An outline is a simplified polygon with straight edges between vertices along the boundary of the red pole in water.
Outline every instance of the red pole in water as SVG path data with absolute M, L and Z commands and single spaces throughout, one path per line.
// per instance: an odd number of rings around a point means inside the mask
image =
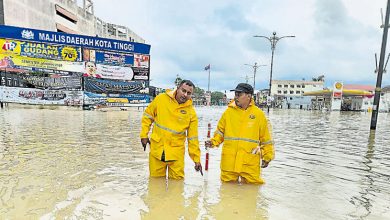
M 209 153 L 209 150 L 207 146 L 206 148 L 206 156 L 205 161 L 206 159 L 205 164 L 205 171 L 208 171 Z M 211 123 L 208 123 L 208 127 L 207 138 L 210 139 L 211 125 Z

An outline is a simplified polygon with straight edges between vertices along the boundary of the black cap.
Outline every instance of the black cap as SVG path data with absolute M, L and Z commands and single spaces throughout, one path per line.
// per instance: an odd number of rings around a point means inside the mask
M 249 94 L 253 94 L 254 91 L 253 90 L 252 86 L 246 83 L 239 83 L 236 87 L 235 89 L 229 91 L 243 92 Z

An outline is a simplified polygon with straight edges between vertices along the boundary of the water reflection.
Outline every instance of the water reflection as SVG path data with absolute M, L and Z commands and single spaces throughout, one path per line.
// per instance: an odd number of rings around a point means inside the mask
M 185 181 L 168 181 L 168 189 L 164 178 L 148 178 L 148 155 L 139 144 L 141 110 L 103 112 L 58 109 L 10 108 L 0 109 L 0 219 L 182 219 L 390 219 L 390 157 L 389 114 L 379 114 L 377 132 L 369 134 L 370 114 L 355 112 L 323 112 L 292 110 L 271 110 L 269 117 L 272 123 L 277 157 L 262 174 L 267 184 L 260 186 L 229 184 L 223 184 L 219 181 L 221 149 L 210 149 L 210 167 L 203 177 L 193 169 L 193 163 L 186 154 Z M 207 123 L 211 122 L 213 131 L 224 108 L 196 108 L 199 119 L 199 137 L 201 144 L 206 139 Z M 204 159 L 205 150 L 202 145 L 202 163 Z
M 242 185 L 231 183 L 223 183 L 219 192 L 220 196 L 220 200 L 217 204 L 208 206 L 209 211 L 209 215 L 214 217 L 216 219 L 268 219 L 267 208 L 263 202 L 260 202 L 262 197 L 261 192 L 259 195 L 259 190 L 260 186 L 254 185 L 250 185 L 246 184 Z

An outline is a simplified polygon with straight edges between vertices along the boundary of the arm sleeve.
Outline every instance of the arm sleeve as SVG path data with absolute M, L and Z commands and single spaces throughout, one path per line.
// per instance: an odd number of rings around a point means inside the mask
M 215 130 L 213 138 L 211 140 L 213 146 L 217 146 L 217 147 L 224 141 L 224 137 L 226 121 L 226 112 L 224 112 L 224 113 L 220 119 L 217 126 L 217 129 Z
M 189 155 L 191 159 L 195 162 L 200 162 L 200 152 L 198 136 L 198 119 L 196 113 L 194 109 L 193 108 L 191 112 L 192 112 L 190 120 L 190 124 L 187 132 L 188 150 Z
M 268 161 L 268 162 L 274 159 L 275 154 L 274 149 L 274 145 L 272 137 L 272 130 L 270 122 L 267 120 L 265 116 L 264 116 L 261 123 L 260 130 L 260 143 L 263 160 Z
M 151 124 L 154 122 L 155 118 L 157 115 L 157 107 L 158 97 L 156 97 L 148 106 L 145 110 L 142 117 L 141 127 L 140 138 L 147 138 L 150 128 Z

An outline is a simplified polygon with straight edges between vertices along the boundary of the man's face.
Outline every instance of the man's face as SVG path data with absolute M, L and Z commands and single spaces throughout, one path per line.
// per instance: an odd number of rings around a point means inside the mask
M 245 105 L 248 105 L 250 101 L 250 95 L 243 92 L 239 92 L 237 91 L 236 90 L 234 99 L 237 106 L 242 107 Z
M 193 87 L 188 85 L 184 83 L 179 87 L 178 87 L 176 96 L 175 97 L 178 103 L 180 104 L 184 103 L 191 98 L 191 96 L 193 92 Z

